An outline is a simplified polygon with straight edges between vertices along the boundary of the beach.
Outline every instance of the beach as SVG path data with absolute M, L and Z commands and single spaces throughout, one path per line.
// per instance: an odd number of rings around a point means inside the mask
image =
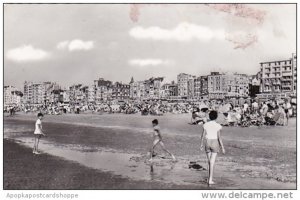
M 24 114 L 18 113 L 12 117 L 4 116 L 4 189 L 11 189 L 296 189 L 296 119 L 292 117 L 288 126 L 243 127 L 223 127 L 222 135 L 226 151 L 226 155 L 218 154 L 215 171 L 215 179 L 216 185 L 208 187 L 205 181 L 207 177 L 207 166 L 205 153 L 200 151 L 200 138 L 202 130 L 202 125 L 189 125 L 191 115 L 185 114 L 167 114 L 163 116 L 149 116 L 117 114 L 86 114 L 46 115 L 43 121 L 43 127 L 47 136 L 41 139 L 40 149 L 43 153 L 39 155 L 32 154 L 34 124 L 36 119 L 35 114 Z M 147 161 L 149 157 L 148 153 L 152 141 L 151 122 L 156 117 L 159 121 L 165 145 L 178 158 L 178 162 L 172 162 L 168 155 L 159 150 L 152 164 Z M 51 186 L 49 181 L 42 182 L 38 185 L 29 182 L 36 176 L 41 177 L 45 176 L 53 181 Z M 29 169 L 26 173 L 18 168 L 36 163 L 41 168 Z M 195 169 L 189 168 L 189 162 L 195 162 L 200 165 L 201 169 Z M 50 161 L 52 166 L 43 167 L 45 159 Z M 18 185 L 16 178 L 22 179 L 26 183 Z M 62 180 L 61 175 L 66 171 L 70 174 Z M 19 165 L 14 165 L 14 158 L 18 158 Z M 55 169 L 56 174 L 49 173 Z

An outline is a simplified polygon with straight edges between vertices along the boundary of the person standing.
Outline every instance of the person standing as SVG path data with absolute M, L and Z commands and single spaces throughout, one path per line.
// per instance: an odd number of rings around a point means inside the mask
M 291 109 L 291 105 L 289 101 L 287 100 L 289 99 L 285 99 L 285 103 L 283 104 L 284 110 L 286 117 L 286 125 L 288 125 L 289 118 L 292 111 Z
M 39 141 L 42 136 L 45 136 L 44 132 L 43 134 L 42 123 L 43 115 L 42 113 L 38 113 L 37 118 L 38 116 L 38 118 L 35 124 L 35 129 L 34 134 L 35 138 L 33 150 L 33 154 L 40 154 L 40 152 L 38 150 Z
M 256 101 L 255 99 L 252 104 L 252 108 L 253 112 L 258 112 L 259 106 L 257 102 Z
M 218 115 L 217 111 L 212 111 L 209 113 L 209 117 L 210 121 L 204 124 L 203 127 L 203 131 L 201 137 L 200 150 L 203 150 L 203 144 L 205 144 L 205 151 L 207 156 L 209 173 L 208 175 L 208 179 L 207 183 L 210 185 L 215 184 L 213 180 L 214 167 L 216 158 L 221 148 L 222 151 L 225 155 L 225 149 L 222 141 L 220 132 L 222 128 L 222 126 L 215 121 L 217 119 Z

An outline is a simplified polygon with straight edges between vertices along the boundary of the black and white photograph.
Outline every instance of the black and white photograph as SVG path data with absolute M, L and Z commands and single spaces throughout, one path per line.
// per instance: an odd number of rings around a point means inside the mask
M 3 3 L 3 154 L 3 190 L 211 190 L 297 190 L 297 3 L 175 3 L 55 3 L 19 3 Z

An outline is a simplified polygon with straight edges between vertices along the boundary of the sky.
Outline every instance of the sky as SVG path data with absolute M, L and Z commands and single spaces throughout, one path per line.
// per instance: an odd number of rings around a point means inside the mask
M 260 70 L 259 62 L 288 59 L 296 52 L 296 4 L 156 4 L 59 4 L 4 4 L 4 84 L 15 86 L 22 89 L 24 81 L 54 81 L 65 87 L 78 83 L 91 85 L 95 79 L 101 78 L 128 83 L 132 77 L 136 81 L 158 76 L 165 77 L 165 82 L 176 81 L 178 73 L 189 73 L 197 76 L 206 75 L 213 71 L 245 73 L 250 75 L 255 74 Z

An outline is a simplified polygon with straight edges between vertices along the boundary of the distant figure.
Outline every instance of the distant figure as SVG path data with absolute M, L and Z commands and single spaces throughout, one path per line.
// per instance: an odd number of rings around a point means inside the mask
M 243 113 L 246 113 L 248 110 L 249 106 L 247 102 L 246 101 L 243 105 Z
M 198 107 L 196 110 L 192 112 L 192 114 L 191 123 L 189 124 L 195 125 L 202 124 L 206 123 L 207 119 L 206 118 L 206 113 L 208 110 L 208 108 L 201 108 L 201 109 L 200 111 Z
M 208 180 L 208 184 L 210 185 L 215 184 L 213 181 L 213 175 L 215 160 L 219 152 L 220 146 L 222 151 L 225 155 L 225 150 L 223 144 L 220 134 L 220 132 L 222 128 L 222 126 L 215 121 L 217 119 L 218 115 L 217 111 L 212 111 L 209 113 L 209 117 L 210 121 L 204 124 L 203 127 L 203 132 L 201 136 L 200 150 L 204 149 L 203 148 L 203 142 L 205 138 L 205 149 L 208 161 L 209 176 Z
M 166 152 L 172 157 L 173 161 L 177 161 L 176 160 L 175 156 L 171 153 L 170 152 L 170 151 L 166 149 L 164 144 L 162 140 L 162 137 L 160 131 L 160 127 L 158 125 L 158 120 L 156 119 L 155 118 L 152 122 L 154 132 L 153 133 L 153 140 L 154 138 L 153 142 L 150 152 L 150 160 L 148 161 L 152 162 L 153 152 L 154 154 L 154 148 L 159 144 L 165 152 Z
M 38 113 L 37 118 L 38 116 L 38 118 L 35 124 L 35 132 L 34 130 L 35 140 L 33 150 L 33 154 L 40 154 L 39 150 L 38 152 L 38 147 L 39 141 L 41 137 L 41 136 L 45 136 L 44 132 L 43 134 L 42 123 L 43 115 L 42 113 Z
M 292 112 L 291 107 L 292 107 L 290 103 L 289 104 L 288 99 L 285 99 L 285 103 L 283 104 L 284 110 L 286 117 L 286 125 L 288 125 L 289 117 Z
M 267 116 L 266 115 L 268 111 L 268 107 L 266 103 L 267 102 L 263 102 L 263 104 L 261 110 L 262 111 L 260 111 L 263 116 Z
M 255 99 L 254 102 L 252 104 L 252 109 L 255 113 L 256 112 L 259 110 L 259 106 L 257 102 L 256 101 Z
M 15 107 L 13 106 L 11 107 L 9 107 L 8 110 L 9 110 L 9 114 L 10 116 L 14 116 L 16 111 Z
M 200 119 L 199 112 L 200 112 L 199 108 L 197 108 L 192 112 L 191 123 L 192 125 L 196 125 L 200 123 L 201 122 L 203 121 Z

